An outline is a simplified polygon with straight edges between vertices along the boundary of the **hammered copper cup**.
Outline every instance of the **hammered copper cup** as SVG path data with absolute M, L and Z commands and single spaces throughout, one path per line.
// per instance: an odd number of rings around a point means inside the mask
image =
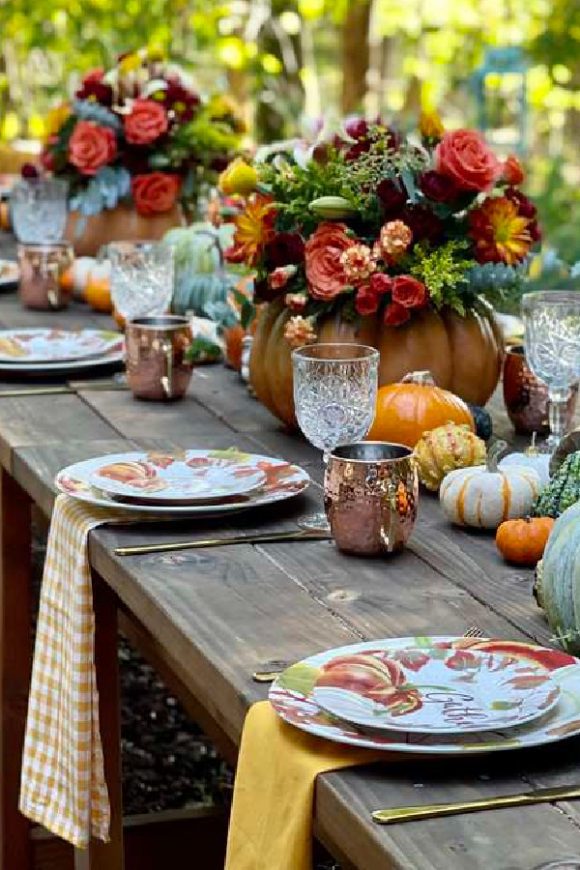
M 527 365 L 523 345 L 515 345 L 506 349 L 503 371 L 503 396 L 508 415 L 517 433 L 530 435 L 535 432 L 541 435 L 549 434 L 548 407 L 548 387 L 534 375 Z M 571 427 L 576 407 L 578 388 L 573 386 L 568 401 L 566 415 L 566 430 Z
M 155 401 L 171 401 L 182 398 L 187 390 L 192 375 L 192 367 L 185 355 L 192 342 L 192 332 L 188 317 L 170 315 L 138 317 L 126 325 L 126 367 L 128 384 L 136 398 Z
M 340 550 L 347 553 L 370 556 L 391 553 L 403 548 L 413 529 L 416 518 L 419 491 L 418 476 L 411 449 L 401 444 L 366 441 L 338 447 L 331 453 L 325 473 L 325 507 L 334 540 Z
M 20 269 L 19 297 L 24 307 L 37 310 L 59 310 L 67 306 L 73 290 L 63 287 L 62 277 L 73 264 L 74 256 L 72 247 L 69 243 L 39 244 L 20 243 L 18 247 L 18 257 Z

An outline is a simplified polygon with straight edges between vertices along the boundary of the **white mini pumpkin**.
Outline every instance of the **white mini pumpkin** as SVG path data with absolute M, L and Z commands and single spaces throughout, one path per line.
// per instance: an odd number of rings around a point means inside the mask
M 517 465 L 498 468 L 497 461 L 499 453 L 505 448 L 505 443 L 499 442 L 489 452 L 487 465 L 454 470 L 444 477 L 440 490 L 440 502 L 447 518 L 454 524 L 495 530 L 504 520 L 523 517 L 530 513 L 534 502 L 542 487 L 537 471 Z
M 551 454 L 539 452 L 535 445 L 535 434 L 534 432 L 530 446 L 523 452 L 512 453 L 503 458 L 499 464 L 499 469 L 501 470 L 507 467 L 520 466 L 534 469 L 539 475 L 542 487 L 546 487 L 550 479 L 550 466 Z

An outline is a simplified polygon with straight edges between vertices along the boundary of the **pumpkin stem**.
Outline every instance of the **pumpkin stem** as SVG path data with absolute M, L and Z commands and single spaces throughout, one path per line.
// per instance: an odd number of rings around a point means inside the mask
M 498 469 L 498 462 L 508 447 L 507 443 L 502 440 L 497 440 L 489 449 L 487 457 L 487 471 L 493 473 L 497 473 Z
M 534 431 L 531 438 L 531 442 L 525 452 L 529 456 L 535 456 L 539 455 L 539 451 L 536 445 L 536 441 L 537 433 L 538 432 Z
M 433 376 L 430 371 L 425 370 L 423 371 L 416 371 L 408 373 L 403 377 L 401 383 L 413 383 L 428 386 L 435 386 L 436 384 Z

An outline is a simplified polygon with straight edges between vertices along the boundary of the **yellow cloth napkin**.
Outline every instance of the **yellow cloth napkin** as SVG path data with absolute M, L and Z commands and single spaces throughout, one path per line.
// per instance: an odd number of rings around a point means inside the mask
M 109 510 L 94 508 L 61 493 L 57 498 L 52 517 L 42 584 L 21 776 L 20 811 L 26 816 L 77 847 L 86 847 L 91 835 L 105 841 L 109 838 L 110 808 L 104 773 L 94 661 L 94 619 L 91 577 L 88 555 L 88 533 L 101 523 L 124 520 L 123 514 L 112 514 Z
M 319 773 L 391 758 L 389 754 L 337 744 L 305 733 L 283 722 L 274 711 L 269 701 L 253 704 L 245 720 L 235 780 L 233 801 L 229 830 L 225 870 L 311 870 L 313 800 L 315 780 Z

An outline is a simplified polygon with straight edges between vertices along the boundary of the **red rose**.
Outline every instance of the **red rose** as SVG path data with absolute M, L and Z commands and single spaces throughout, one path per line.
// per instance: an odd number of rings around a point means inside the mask
M 410 319 L 410 314 L 409 309 L 396 302 L 392 302 L 385 308 L 384 321 L 385 325 L 396 326 L 401 325 Z
M 322 301 L 330 301 L 343 291 L 349 284 L 340 261 L 341 253 L 351 247 L 356 242 L 347 235 L 347 227 L 342 223 L 327 221 L 320 224 L 305 245 L 305 267 L 310 295 L 315 299 Z
M 435 152 L 436 169 L 441 173 L 452 178 L 459 189 L 480 192 L 489 190 L 501 174 L 502 168 L 500 163 L 488 146 L 481 134 L 473 130 L 462 129 L 444 134 Z
M 174 205 L 178 195 L 180 186 L 180 179 L 174 175 L 161 172 L 154 172 L 149 174 L 136 176 L 132 181 L 132 192 L 136 208 L 139 214 L 146 216 L 170 211 Z
M 420 179 L 419 184 L 421 190 L 428 199 L 438 203 L 449 203 L 458 197 L 460 192 L 453 178 L 433 170 L 423 173 Z
M 127 142 L 138 145 L 146 145 L 152 143 L 167 131 L 169 122 L 166 110 L 160 103 L 146 99 L 136 99 L 133 103 L 131 113 L 124 118 L 124 131 Z
M 108 127 L 101 126 L 90 121 L 80 120 L 76 125 L 69 141 L 68 159 L 83 175 L 95 175 L 100 168 L 109 163 L 115 158 L 117 151 L 117 143 L 114 131 Z
M 518 185 L 522 183 L 525 177 L 523 168 L 518 158 L 514 155 L 509 155 L 503 165 L 502 179 L 509 185 Z
M 358 314 L 362 316 L 373 315 L 378 309 L 380 298 L 379 294 L 372 289 L 370 285 L 366 284 L 359 288 L 355 298 L 355 308 Z
M 388 292 L 391 292 L 393 283 L 393 279 L 383 273 L 376 273 L 371 276 L 370 283 L 370 287 L 373 292 L 378 295 L 382 295 Z
M 420 281 L 408 275 L 402 275 L 394 278 L 392 284 L 392 301 L 406 308 L 418 308 L 424 306 L 428 299 L 428 292 L 426 286 Z
M 281 232 L 276 234 L 272 241 L 266 246 L 266 257 L 269 263 L 274 267 L 284 266 L 292 264 L 298 264 L 302 262 L 304 258 L 304 243 L 301 236 L 297 233 L 287 232 Z

